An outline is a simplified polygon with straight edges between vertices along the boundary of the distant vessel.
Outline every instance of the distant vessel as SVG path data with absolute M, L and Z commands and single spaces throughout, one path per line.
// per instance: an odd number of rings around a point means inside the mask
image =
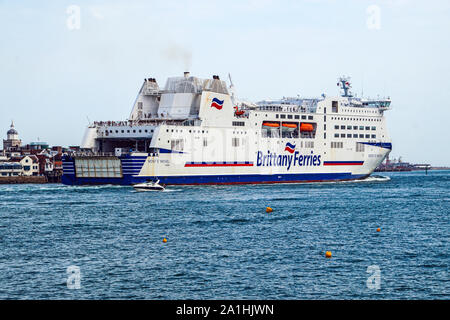
M 312 98 L 285 98 L 277 100 L 266 100 L 254 103 L 239 100 L 235 97 L 233 84 L 230 77 L 230 87 L 216 75 L 209 79 L 199 79 L 186 72 L 184 76 L 168 78 L 165 88 L 161 90 L 153 77 L 144 80 L 128 121 L 109 121 L 95 122 L 87 128 L 82 145 L 82 151 L 64 158 L 62 182 L 69 185 L 84 184 L 114 184 L 131 185 L 157 179 L 164 184 L 221 184 L 288 183 L 349 180 L 365 178 L 370 175 L 392 149 L 392 144 L 387 132 L 384 112 L 390 108 L 391 99 L 367 99 L 354 97 L 350 91 L 351 86 L 349 78 L 341 77 L 338 84 L 342 91 L 341 96 Z
M 159 184 L 159 180 L 155 181 L 151 181 L 142 183 L 140 183 L 133 185 L 134 189 L 138 191 L 164 191 L 165 189 L 165 187 Z
M 414 164 L 407 162 L 403 162 L 401 156 L 397 161 L 396 159 L 390 160 L 388 155 L 385 162 L 380 163 L 380 165 L 374 170 L 377 172 L 403 171 L 411 171 L 424 170 L 426 171 L 432 168 L 430 164 Z

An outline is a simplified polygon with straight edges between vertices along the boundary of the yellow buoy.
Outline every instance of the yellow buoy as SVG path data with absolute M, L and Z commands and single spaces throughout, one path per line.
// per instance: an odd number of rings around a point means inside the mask
M 332 255 L 331 251 L 326 251 L 325 255 L 327 258 L 331 258 L 332 256 Z
M 266 207 L 266 212 L 269 213 L 273 212 L 273 209 L 270 207 Z
M 166 243 L 167 241 L 167 239 L 165 238 L 163 238 L 163 242 Z
M 377 232 L 380 232 L 382 230 L 379 228 L 377 228 Z

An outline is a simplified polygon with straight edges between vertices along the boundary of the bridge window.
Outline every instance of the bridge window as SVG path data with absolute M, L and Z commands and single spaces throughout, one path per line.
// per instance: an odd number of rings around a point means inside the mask
M 338 111 L 338 101 L 332 101 L 332 111 L 333 113 L 337 113 Z

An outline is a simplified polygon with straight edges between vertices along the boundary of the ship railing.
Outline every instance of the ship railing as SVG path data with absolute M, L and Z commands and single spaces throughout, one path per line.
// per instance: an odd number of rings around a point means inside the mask
M 257 107 L 257 110 L 262 111 L 282 112 L 301 113 L 315 113 L 316 111 L 316 107 L 307 106 L 289 105 L 290 106 L 284 105 L 261 105 Z
M 191 126 L 198 126 L 201 124 L 201 120 L 197 118 L 189 119 L 180 119 L 162 118 L 158 119 L 152 118 L 154 119 L 144 119 L 124 121 L 102 121 L 94 122 L 94 127 L 100 128 L 101 127 L 134 127 L 144 125 L 156 126 L 163 125 L 173 125 L 184 126 L 188 125 L 187 122 L 192 123 Z
M 93 152 L 95 151 L 89 152 L 85 152 L 87 151 L 81 152 L 82 151 L 79 151 L 75 152 L 69 153 L 70 156 L 75 157 L 109 157 L 116 156 L 115 152 Z M 131 152 L 123 152 L 122 150 L 121 155 L 124 155 L 131 154 Z

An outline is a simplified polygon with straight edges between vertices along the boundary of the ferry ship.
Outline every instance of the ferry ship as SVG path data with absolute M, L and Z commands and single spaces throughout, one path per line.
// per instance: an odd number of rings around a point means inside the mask
M 259 101 L 255 103 L 241 100 L 235 97 L 233 84 L 230 76 L 229 85 L 217 75 L 204 79 L 192 76 L 186 71 L 183 76 L 169 78 L 162 89 L 154 78 L 145 79 L 139 91 L 128 120 L 94 122 L 87 127 L 79 152 L 64 156 L 62 183 L 70 185 L 99 184 L 112 184 L 129 185 L 158 180 L 165 185 L 287 183 L 336 181 L 362 179 L 370 175 L 391 151 L 392 145 L 387 130 L 384 112 L 390 108 L 391 98 L 369 99 L 354 96 L 351 92 L 350 77 L 342 77 L 337 80 L 341 95 L 330 97 L 323 94 L 317 98 L 306 98 L 298 97 Z

